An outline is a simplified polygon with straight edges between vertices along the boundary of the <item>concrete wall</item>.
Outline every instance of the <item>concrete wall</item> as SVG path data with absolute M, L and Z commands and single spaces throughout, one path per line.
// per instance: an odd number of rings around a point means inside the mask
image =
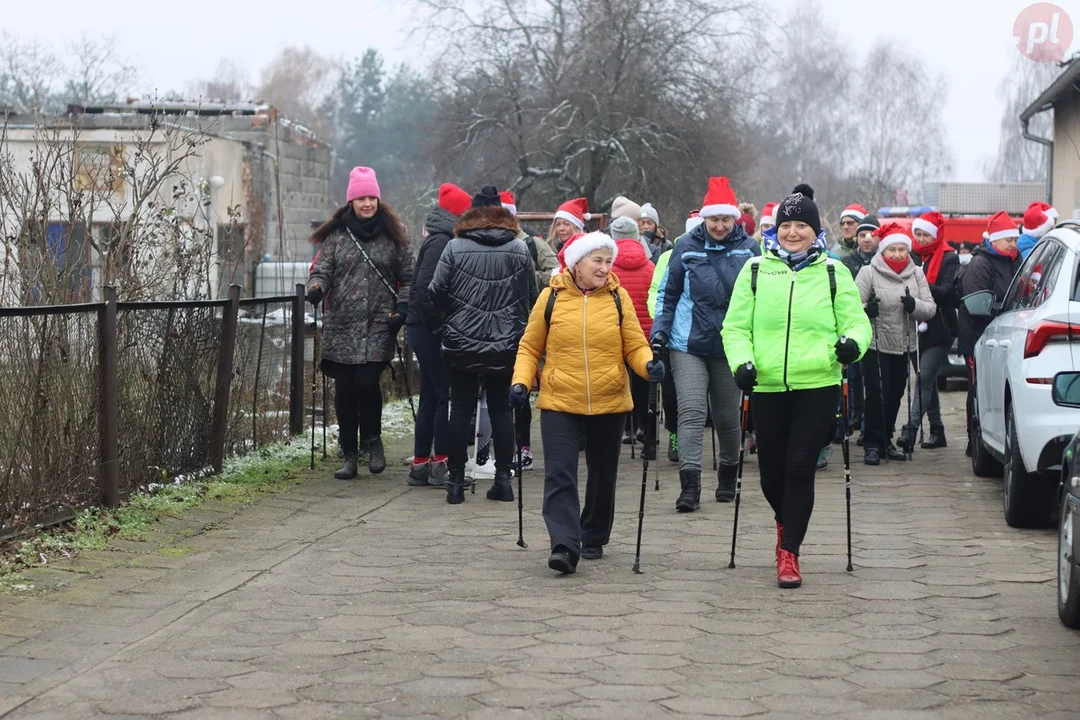
M 1054 106 L 1054 166 L 1053 179 L 1054 183 L 1052 204 L 1059 212 L 1062 218 L 1071 218 L 1080 207 L 1080 94 L 1074 93 Z

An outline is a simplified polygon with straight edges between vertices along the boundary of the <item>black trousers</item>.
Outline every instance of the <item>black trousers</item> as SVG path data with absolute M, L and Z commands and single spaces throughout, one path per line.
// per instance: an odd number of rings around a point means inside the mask
M 410 347 L 418 361 L 421 386 L 414 430 L 414 457 L 429 457 L 434 447 L 434 454 L 438 456 L 448 455 L 449 374 L 441 356 L 441 341 L 423 324 L 407 325 L 407 337 Z
M 869 350 L 863 358 L 862 367 L 866 392 L 865 412 L 866 424 L 864 448 L 876 448 L 882 452 L 895 434 L 896 421 L 907 384 L 909 362 L 914 365 L 915 360 L 914 355 L 895 355 Z M 885 415 L 882 417 L 883 405 Z
M 388 363 L 345 364 L 324 360 L 322 366 L 325 373 L 335 379 L 335 408 L 339 427 L 340 445 L 344 455 L 356 455 L 358 451 L 358 432 L 362 430 L 365 438 L 381 436 L 381 420 L 383 401 L 379 380 Z
M 778 522 L 784 527 L 782 548 L 797 555 L 806 533 L 814 506 L 814 481 L 819 450 L 834 432 L 839 387 L 833 386 L 824 388 L 776 393 L 752 393 L 751 408 L 756 419 L 759 467 L 761 475 L 761 486 Z
M 492 426 L 492 439 L 495 445 L 494 454 L 496 471 L 510 471 L 515 453 L 515 443 L 513 417 L 509 404 L 510 374 L 494 374 L 482 375 L 450 369 L 450 442 L 448 467 L 451 472 L 464 470 L 467 459 L 469 440 L 475 433 L 475 425 L 471 420 L 477 404 L 482 378 L 487 392 L 487 404 Z
M 587 416 L 544 410 L 540 413 L 544 456 L 545 484 L 543 515 L 550 537 L 552 551 L 565 550 L 576 559 L 583 544 L 594 547 L 606 545 L 609 541 L 614 518 L 616 481 L 621 445 L 621 435 L 626 417 L 624 413 Z M 582 436 L 586 438 L 587 482 L 584 507 L 579 514 L 578 469 L 579 449 Z

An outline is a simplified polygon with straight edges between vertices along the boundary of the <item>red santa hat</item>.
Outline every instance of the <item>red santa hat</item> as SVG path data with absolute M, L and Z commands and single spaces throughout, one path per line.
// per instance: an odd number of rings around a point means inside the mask
M 1002 239 L 1019 237 L 1020 232 L 1015 223 L 1005 211 L 1000 211 L 991 217 L 988 223 L 987 229 L 983 234 L 983 238 L 992 242 Z
M 586 198 L 577 198 L 568 201 L 559 206 L 555 215 L 555 219 L 562 219 L 568 221 L 580 230 L 584 230 L 585 221 L 591 219 Z
M 500 194 L 500 198 L 503 208 L 509 211 L 512 215 L 516 217 L 517 213 L 516 200 L 512 192 L 506 191 L 502 191 Z
M 703 205 L 699 212 L 700 217 L 705 218 L 723 216 L 728 216 L 738 219 L 741 214 L 739 210 L 736 195 L 727 177 L 714 177 L 709 179 L 709 187 L 703 201 Z
M 577 235 L 569 239 L 560 253 L 565 267 L 572 268 L 583 259 L 600 249 L 607 249 L 612 255 L 613 262 L 618 254 L 618 248 L 613 238 L 605 233 L 597 231 L 586 234 Z
M 771 202 L 764 205 L 759 222 L 760 226 L 764 229 L 765 225 L 775 226 L 776 222 L 776 208 L 779 204 L 775 202 Z
M 917 230 L 921 230 L 925 232 L 935 239 L 945 240 L 945 218 L 940 212 L 932 211 L 923 214 L 912 222 L 912 233 Z
M 894 222 L 890 222 L 882 226 L 873 234 L 881 238 L 878 248 L 879 252 L 883 252 L 889 245 L 901 244 L 905 245 L 909 252 L 912 248 L 912 238 L 904 227 L 898 223 Z
M 460 217 L 464 213 L 469 210 L 472 204 L 472 198 L 468 193 L 456 185 L 449 183 L 445 183 L 440 186 L 438 201 L 438 206 L 456 217 Z
M 1027 209 L 1023 217 L 1023 233 L 1036 238 L 1040 238 L 1048 232 L 1054 225 L 1056 220 L 1056 211 L 1045 202 L 1033 202 Z
M 850 217 L 858 221 L 862 221 L 866 216 L 868 212 L 865 207 L 860 204 L 855 203 L 847 206 L 840 215 L 841 222 L 846 217 Z

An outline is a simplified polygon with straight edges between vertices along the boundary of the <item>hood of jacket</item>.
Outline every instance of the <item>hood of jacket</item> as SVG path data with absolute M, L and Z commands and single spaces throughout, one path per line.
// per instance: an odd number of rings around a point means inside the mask
M 623 238 L 615 241 L 618 251 L 617 257 L 613 265 L 614 269 L 624 268 L 634 270 L 639 269 L 650 262 L 650 258 L 646 253 L 644 248 L 639 240 L 634 238 Z
M 458 222 L 458 218 L 448 211 L 440 207 L 436 207 L 427 217 L 425 221 L 425 228 L 429 235 L 436 234 L 442 234 L 450 237 L 454 236 L 455 227 Z
M 481 244 L 494 247 L 504 245 L 516 239 L 520 228 L 515 218 L 504 207 L 489 207 L 471 208 L 460 217 L 454 229 L 454 237 L 461 237 L 470 239 Z

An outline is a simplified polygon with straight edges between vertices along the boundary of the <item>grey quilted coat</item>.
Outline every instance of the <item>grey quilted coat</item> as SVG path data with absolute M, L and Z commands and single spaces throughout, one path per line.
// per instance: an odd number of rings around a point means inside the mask
M 359 364 L 391 361 L 394 355 L 395 339 L 388 331 L 389 316 L 398 306 L 407 304 L 413 279 L 414 259 L 410 248 L 398 246 L 385 233 L 371 240 L 359 241 L 379 271 L 397 292 L 392 294 L 363 256 L 347 229 L 343 228 L 332 233 L 323 243 L 312 266 L 307 287 L 318 283 L 325 291 L 322 358 L 345 364 Z
M 879 252 L 873 258 L 870 264 L 863 267 L 855 278 L 864 306 L 871 294 L 875 294 L 880 304 L 880 315 L 872 322 L 875 332 L 871 348 L 885 354 L 898 355 L 915 352 L 918 342 L 918 324 L 929 320 L 935 316 L 937 309 L 923 270 L 911 261 L 898 276 L 885 262 L 883 255 Z M 904 311 L 902 302 L 906 289 L 915 297 L 915 313 L 908 314 Z

